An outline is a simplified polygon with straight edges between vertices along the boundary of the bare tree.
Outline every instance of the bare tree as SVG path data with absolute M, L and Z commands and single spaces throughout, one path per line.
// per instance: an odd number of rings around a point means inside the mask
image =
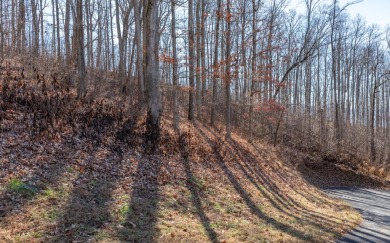
M 65 15 L 64 31 L 65 43 L 65 54 L 66 64 L 69 65 L 70 65 L 71 61 L 71 53 L 70 34 L 70 18 L 71 2 L 73 1 L 69 0 L 66 0 Z
M 221 11 L 221 0 L 217 0 L 217 8 L 216 12 L 217 20 L 215 24 L 215 37 L 214 54 L 213 71 L 213 75 L 212 73 L 213 79 L 212 78 L 213 86 L 212 100 L 211 113 L 211 125 L 214 126 L 216 121 L 215 122 L 216 118 L 217 98 L 217 87 L 218 87 L 217 83 L 217 79 L 219 71 L 218 60 L 219 40 L 219 32 L 221 16 L 222 12 Z
M 390 26 L 388 26 L 386 30 L 386 36 L 387 38 L 386 37 L 388 48 L 390 48 Z
M 4 52 L 5 38 L 3 18 L 3 2 L 4 1 L 0 0 L 0 36 L 1 34 L 0 39 L 0 59 L 1 63 L 4 58 Z
M 372 162 L 376 162 L 377 158 L 377 153 L 375 143 L 375 119 L 378 123 L 378 117 L 375 117 L 375 113 L 379 114 L 377 113 L 380 111 L 376 111 L 377 94 L 379 90 L 380 87 L 387 82 L 386 76 L 390 75 L 390 71 L 386 71 L 386 72 L 379 75 L 374 75 L 374 81 L 372 89 L 371 97 L 370 114 L 370 144 L 371 160 Z M 378 52 L 383 52 L 380 49 L 378 42 L 375 48 L 377 53 L 375 54 L 376 58 L 375 62 L 373 66 L 374 73 L 378 73 L 378 66 L 382 63 L 384 63 L 384 61 L 379 59 L 385 58 L 383 54 Z
M 251 84 L 249 102 L 249 141 L 252 142 L 253 140 L 253 117 L 254 105 L 255 87 L 255 82 L 256 65 L 257 37 L 257 14 L 256 14 L 259 8 L 259 3 L 256 3 L 256 0 L 252 0 L 252 48 L 251 69 Z
M 133 0 L 133 4 L 135 24 L 135 40 L 137 48 L 136 59 L 137 74 L 139 90 L 139 96 L 141 100 L 143 99 L 145 91 L 145 86 L 143 74 L 143 51 L 141 39 L 141 20 L 139 11 L 140 9 L 137 0 Z
M 19 53 L 24 53 L 26 41 L 25 30 L 26 27 L 25 4 L 23 0 L 19 0 L 19 6 L 17 32 L 17 46 Z
M 201 55 L 201 32 L 202 34 L 201 18 L 200 13 L 201 15 L 201 10 L 202 0 L 197 0 L 196 3 L 195 17 L 196 21 L 196 109 L 197 119 L 201 119 L 201 100 L 202 78 L 202 74 L 201 69 L 202 71 L 201 60 L 202 62 Z
M 147 133 L 151 141 L 155 144 L 160 136 L 160 117 L 161 107 L 159 87 L 159 73 L 158 50 L 159 35 L 158 16 L 158 2 L 151 0 L 143 0 L 143 30 L 144 38 L 143 36 L 144 55 L 143 59 L 144 63 L 144 83 L 146 84 L 147 98 L 147 121 L 146 119 Z
M 188 0 L 188 38 L 189 58 L 188 62 L 189 68 L 189 83 L 190 87 L 189 92 L 189 102 L 188 119 L 190 120 L 194 120 L 195 116 L 195 110 L 194 112 L 195 98 L 194 94 L 195 84 L 195 55 L 194 51 L 195 47 L 194 28 L 194 19 L 193 10 L 194 6 L 193 4 L 193 0 Z
M 227 0 L 226 5 L 226 14 L 225 18 L 227 23 L 226 38 L 226 60 L 225 75 L 226 95 L 226 137 L 229 138 L 231 137 L 231 69 L 231 35 L 231 27 L 232 17 L 231 8 L 231 4 L 230 0 Z
M 57 46 L 57 56 L 58 60 L 61 60 L 61 45 L 60 28 L 60 23 L 59 19 L 60 15 L 59 6 L 58 0 L 55 0 L 55 9 L 56 23 L 55 21 L 56 28 L 56 32 L 57 42 L 56 40 Z M 54 10 L 54 7 L 53 8 Z
M 126 59 L 127 61 L 126 54 L 126 48 L 128 35 L 129 25 L 130 12 L 131 12 L 132 5 L 128 4 L 119 3 L 119 0 L 115 0 L 116 8 L 116 17 L 117 31 L 119 46 L 119 65 L 118 69 L 119 77 L 119 81 L 121 84 L 123 92 L 127 89 L 125 82 L 125 73 Z M 121 15 L 123 20 L 122 25 L 122 29 L 121 31 L 120 22 L 120 17 Z M 137 11 L 136 9 L 135 12 Z
M 40 20 L 41 32 L 40 30 L 41 38 L 41 52 L 43 53 L 45 52 L 45 48 L 44 29 L 44 17 L 43 13 L 45 8 L 46 2 L 46 0 L 43 3 L 43 0 L 39 0 L 40 4 Z
M 201 1 L 200 26 L 200 33 L 198 33 L 200 36 L 200 46 L 201 66 L 201 71 L 202 86 L 201 103 L 203 104 L 205 103 L 206 87 L 206 53 L 205 48 L 206 50 L 205 33 L 205 25 L 207 17 L 206 12 L 206 0 L 199 0 Z
M 31 0 L 31 10 L 32 16 L 33 34 L 33 55 L 36 56 L 38 55 L 39 49 L 39 23 L 37 15 L 37 3 L 35 0 Z
M 173 68 L 172 73 L 173 71 L 173 111 L 174 123 L 174 127 L 177 131 L 179 128 L 179 117 L 178 100 L 178 96 L 177 92 L 178 86 L 178 62 L 177 58 L 176 29 L 175 1 L 176 0 L 171 0 L 171 36 L 172 40 Z
M 84 38 L 83 17 L 83 9 L 82 0 L 77 0 L 77 20 L 76 24 L 77 32 L 77 59 L 78 75 L 77 96 L 80 99 L 84 97 L 85 97 L 87 91 L 86 76 L 85 64 L 84 49 Z

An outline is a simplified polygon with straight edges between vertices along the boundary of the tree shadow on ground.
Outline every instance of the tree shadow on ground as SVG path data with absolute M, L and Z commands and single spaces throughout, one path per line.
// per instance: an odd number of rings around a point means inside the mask
M 113 221 L 110 211 L 110 207 L 113 201 L 113 194 L 121 179 L 121 171 L 128 165 L 128 161 L 124 159 L 123 145 L 126 144 L 130 147 L 134 147 L 135 143 L 129 143 L 134 140 L 137 134 L 134 132 L 138 113 L 134 114 L 127 119 L 123 121 L 119 118 L 109 114 L 99 114 L 98 114 L 85 124 L 81 132 L 89 141 L 93 142 L 93 147 L 88 152 L 88 157 L 81 164 L 82 166 L 78 176 L 73 182 L 73 187 L 68 197 L 68 201 L 65 207 L 60 214 L 60 218 L 57 221 L 57 231 L 51 241 L 56 242 L 86 242 L 92 240 Z M 111 136 L 111 140 L 106 138 Z
M 243 200 L 247 206 L 250 210 L 252 214 L 281 231 L 286 233 L 290 235 L 299 240 L 310 241 L 314 241 L 313 236 L 308 235 L 301 231 L 293 228 L 287 224 L 279 221 L 265 214 L 261 209 L 251 197 L 250 193 L 246 191 L 243 185 L 237 178 L 234 173 L 229 167 L 225 161 L 224 157 L 222 155 L 218 145 L 207 137 L 203 130 L 199 126 L 195 125 L 198 131 L 205 140 L 210 146 L 214 148 L 214 153 L 216 157 L 216 161 L 218 165 L 231 184 Z
M 280 172 L 281 168 L 278 168 L 272 160 L 267 152 L 263 152 L 257 155 L 245 148 L 235 140 L 230 139 L 226 147 L 230 149 L 230 153 L 237 157 L 236 161 L 241 161 L 242 163 L 238 162 L 237 165 L 240 169 L 263 196 L 269 199 L 272 205 L 281 212 L 299 221 L 303 221 L 319 228 L 326 226 L 331 229 L 332 224 L 337 224 L 337 219 L 331 216 L 322 214 L 314 211 L 310 211 L 299 203 L 296 199 L 291 196 L 291 193 L 298 194 L 312 203 L 316 203 L 320 204 L 324 201 L 319 199 L 316 201 L 310 200 L 310 190 L 302 194 L 303 188 L 291 186 L 287 180 L 290 176 L 288 171 L 284 171 L 284 175 Z M 260 158 L 265 161 L 262 166 L 266 166 L 267 172 L 261 169 L 259 164 L 255 164 Z M 288 186 L 288 191 L 272 180 L 269 178 L 274 178 L 274 180 L 282 181 L 283 185 Z M 324 231 L 337 235 L 337 231 L 324 229 Z M 321 224 L 317 223 L 321 219 Z M 233 153 L 233 148 L 235 149 L 235 153 Z M 353 222 L 345 222 L 349 224 Z
M 145 158 L 141 161 L 138 162 L 137 172 L 133 184 L 131 196 L 131 200 L 129 206 L 129 210 L 126 221 L 123 228 L 119 230 L 120 240 L 127 242 L 153 242 L 156 235 L 156 228 L 158 208 L 158 202 L 160 197 L 158 183 L 158 177 L 161 166 L 161 162 L 158 156 L 149 155 L 151 156 Z
M 134 176 L 127 216 L 125 222 L 122 227 L 118 232 L 120 240 L 126 242 L 153 242 L 157 236 L 157 231 L 156 227 L 158 215 L 158 203 L 160 199 L 159 184 L 158 180 L 162 164 L 158 149 L 159 140 L 157 139 L 151 140 L 151 136 L 157 134 L 148 134 L 145 131 L 142 135 L 144 154 L 142 158 L 138 160 L 136 175 Z M 131 125 L 135 128 L 135 122 Z
M 186 185 L 188 189 L 191 193 L 192 202 L 196 210 L 196 212 L 203 227 L 206 232 L 208 237 L 211 242 L 218 242 L 218 238 L 217 234 L 213 228 L 211 227 L 210 220 L 202 208 L 202 201 L 200 193 L 200 188 L 197 186 L 195 177 L 191 170 L 189 159 L 189 142 L 186 134 L 182 133 L 179 138 L 181 156 L 183 160 L 184 169 L 187 177 L 186 181 Z
M 158 154 L 145 147 L 148 143 L 148 138 L 145 133 L 144 128 L 143 113 L 142 104 L 137 104 L 128 117 L 115 132 L 114 142 L 120 146 L 112 146 L 113 154 L 123 154 L 121 149 L 128 151 L 138 151 L 143 156 L 137 156 L 137 165 L 131 164 L 135 171 L 133 175 L 128 175 L 132 178 L 130 186 L 131 190 L 128 196 L 131 200 L 122 208 L 125 219 L 117 225 L 115 231 L 120 241 L 127 242 L 152 242 L 155 237 L 157 217 L 157 210 L 159 198 L 158 178 L 161 166 L 161 162 Z M 121 179 L 113 180 L 108 179 L 100 181 L 99 186 L 103 194 L 106 189 L 112 190 L 115 185 Z M 110 219 L 108 214 L 106 205 L 101 204 L 103 212 L 109 217 L 102 222 L 98 226 L 104 227 L 104 223 L 109 223 Z M 115 164 L 126 164 L 125 160 L 122 155 L 116 159 Z M 102 202 L 108 202 L 112 196 L 112 191 L 108 191 Z M 121 167 L 117 168 L 120 172 Z M 143 148 L 144 152 L 140 152 Z
M 115 126 L 113 118 L 104 115 L 99 116 L 81 130 L 81 136 L 87 137 L 84 141 L 74 134 L 61 134 L 61 140 L 40 142 L 38 138 L 28 143 L 23 143 L 27 148 L 21 152 L 21 148 L 13 146 L 10 151 L 17 149 L 18 154 L 22 154 L 22 160 L 28 162 L 28 176 L 19 178 L 23 183 L 19 182 L 16 189 L 9 186 L 0 194 L 0 227 L 6 229 L 12 214 L 23 213 L 36 200 L 41 204 L 43 199 L 48 203 L 42 206 L 52 211 L 43 213 L 44 215 L 37 214 L 33 217 L 39 217 L 39 223 L 45 221 L 43 227 L 34 226 L 34 233 L 41 235 L 44 240 L 50 242 L 85 242 L 91 240 L 112 221 L 110 211 L 113 192 L 121 178 L 120 171 L 125 162 L 122 155 L 122 141 L 119 135 L 111 140 L 102 138 L 113 135 Z M 88 158 L 84 160 L 80 159 L 80 153 Z M 12 229 L 12 235 L 16 235 L 18 230 Z M 123 127 L 126 127 L 126 121 L 119 132 L 123 132 Z M 0 237 L 0 241 L 6 240 Z M 118 120 L 119 129 L 120 125 Z
M 104 157 L 97 158 L 98 148 L 91 152 L 88 160 L 94 164 L 89 167 L 85 168 L 85 171 L 81 172 L 74 182 L 74 186 L 69 196 L 65 209 L 60 213 L 60 217 L 57 221 L 57 232 L 55 232 L 55 237 L 50 240 L 53 242 L 86 242 L 90 240 L 99 233 L 99 230 L 103 228 L 112 221 L 109 209 L 113 191 L 116 187 L 119 180 L 118 176 L 114 174 L 107 174 L 107 171 L 112 171 L 113 166 L 121 169 L 123 161 L 122 153 L 118 153 L 116 149 Z M 89 165 L 87 161 L 86 166 Z M 97 164 L 95 161 L 99 161 Z
M 7 224 L 8 217 L 14 213 L 17 213 L 23 211 L 25 206 L 41 195 L 44 190 L 48 188 L 54 188 L 58 186 L 60 180 L 68 168 L 67 166 L 71 157 L 72 145 L 66 144 L 62 147 L 57 147 L 51 151 L 52 158 L 50 158 L 43 160 L 42 156 L 46 156 L 47 151 L 43 151 L 39 150 L 44 144 L 32 141 L 32 144 L 25 148 L 23 147 L 16 148 L 16 149 L 25 151 L 23 153 L 26 157 L 22 158 L 26 161 L 32 161 L 29 165 L 31 172 L 25 177 L 19 177 L 13 180 L 14 184 L 13 186 L 12 180 L 6 187 L 6 188 L 0 196 L 0 219 L 1 224 Z M 14 163 L 19 163 L 19 161 L 9 161 L 9 164 Z M 14 147 L 9 151 L 13 151 Z M 4 143 L 3 146 L 7 146 Z M 19 154 L 16 151 L 15 154 Z
M 234 165 L 239 172 L 240 170 L 251 183 L 261 194 L 261 195 L 269 200 L 273 206 L 283 213 L 300 221 L 304 216 L 304 221 L 317 226 L 318 228 L 323 226 L 317 223 L 320 218 L 324 224 L 336 223 L 337 219 L 331 216 L 308 210 L 296 201 L 289 193 L 292 192 L 300 195 L 304 198 L 313 203 L 323 203 L 323 199 L 312 200 L 311 193 L 302 193 L 303 188 L 291 186 L 291 180 L 289 183 L 288 179 L 296 179 L 290 176 L 290 172 L 284 170 L 282 175 L 281 170 L 282 170 L 273 159 L 271 154 L 265 150 L 258 149 L 255 145 L 251 144 L 256 154 L 233 139 L 228 139 L 225 143 L 224 147 L 230 155 L 234 157 L 235 164 Z M 281 181 L 284 186 L 288 186 L 288 192 L 278 184 L 274 182 L 274 180 Z M 208 128 L 204 128 L 215 136 L 217 135 Z M 300 214 L 298 216 L 293 214 L 294 211 Z M 334 231 L 328 231 L 332 233 L 337 233 Z
M 309 189 L 305 194 L 298 184 L 296 187 L 286 180 L 297 178 L 292 176 L 289 171 L 281 171 L 282 166 L 273 161 L 273 155 L 265 151 L 260 154 L 250 150 L 233 139 L 227 139 L 222 142 L 223 138 L 212 130 L 206 127 L 195 125 L 198 131 L 214 150 L 217 160 L 219 166 L 244 201 L 251 210 L 253 214 L 269 223 L 281 231 L 294 237 L 299 240 L 315 241 L 315 236 L 311 236 L 302 230 L 284 221 L 280 221 L 267 213 L 264 213 L 249 192 L 245 188 L 248 184 L 244 180 L 248 180 L 264 198 L 267 198 L 271 205 L 281 213 L 293 219 L 299 224 L 303 223 L 318 228 L 319 231 L 327 232 L 331 235 L 341 236 L 339 230 L 334 227 L 340 224 L 340 219 L 317 211 L 310 210 L 299 201 L 290 195 L 290 192 L 300 195 L 304 198 L 309 197 L 308 201 L 315 205 L 320 205 L 325 202 L 323 198 L 318 198 L 304 195 L 311 192 Z M 343 221 L 345 226 L 353 227 L 356 222 L 347 221 Z M 212 134 L 212 138 L 208 138 L 205 132 Z M 281 185 L 286 185 L 288 188 L 281 188 Z

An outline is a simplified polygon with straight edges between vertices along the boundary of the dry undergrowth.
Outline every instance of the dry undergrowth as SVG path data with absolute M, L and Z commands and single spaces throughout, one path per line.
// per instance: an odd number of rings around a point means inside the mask
M 309 183 L 321 188 L 332 187 L 349 187 L 372 188 L 389 190 L 390 186 L 389 171 L 382 166 L 373 165 L 366 159 L 360 158 L 352 154 L 346 153 L 332 153 L 310 152 L 305 152 L 285 146 L 279 146 L 278 151 L 280 158 L 286 162 L 291 161 L 293 165 Z
M 7 80 L 12 85 L 1 92 L 0 173 L 0 242 L 145 242 L 149 241 L 168 242 L 328 242 L 337 238 L 357 225 L 361 219 L 359 214 L 343 203 L 328 197 L 305 181 L 291 162 L 271 146 L 258 142 L 251 145 L 244 139 L 234 134 L 230 140 L 225 140 L 223 135 L 216 130 L 199 123 L 182 122 L 180 135 L 173 130 L 169 118 L 163 118 L 163 130 L 158 154 L 145 154 L 143 136 L 144 118 L 142 114 L 132 116 L 133 112 L 101 103 L 73 106 L 68 102 L 45 103 L 56 91 L 49 88 L 48 94 L 40 96 L 32 90 L 26 95 L 22 80 Z M 44 112 L 46 104 L 62 111 L 59 115 L 48 114 Z M 26 70 L 22 76 L 35 76 L 34 72 Z M 72 94 L 60 94 L 73 102 Z M 20 68 L 12 71 L 13 78 L 20 72 Z M 41 101 L 42 105 L 35 104 L 32 96 Z M 32 125 L 40 124 L 39 131 Z M 67 115 L 72 114 L 71 119 Z

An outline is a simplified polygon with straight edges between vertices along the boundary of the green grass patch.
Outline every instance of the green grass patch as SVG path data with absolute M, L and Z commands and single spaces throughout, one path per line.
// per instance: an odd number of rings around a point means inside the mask
M 69 173 L 73 173 L 74 171 L 74 169 L 70 166 L 69 165 L 66 169 L 67 172 Z
M 123 223 L 126 219 L 128 216 L 128 215 L 132 214 L 133 210 L 132 209 L 127 202 L 126 204 L 121 206 L 118 211 L 118 216 L 119 220 Z
M 48 189 L 43 190 L 41 194 L 44 197 L 46 197 L 50 199 L 56 199 L 58 200 L 63 198 L 66 197 L 66 193 L 64 191 L 60 190 L 56 190 L 51 188 L 46 188 Z
M 96 234 L 94 238 L 95 240 L 100 241 L 110 240 L 111 238 L 110 234 L 101 230 L 99 230 Z
M 23 182 L 19 179 L 15 178 L 16 179 L 13 179 L 9 182 L 7 187 L 8 189 L 9 190 L 15 193 L 21 194 L 22 196 L 26 196 L 31 197 L 38 193 L 39 189 L 35 187 L 30 185 Z
M 45 235 L 44 234 L 43 232 L 36 231 L 38 232 L 33 232 L 32 235 L 33 238 L 41 238 Z
M 58 220 L 61 216 L 61 212 L 56 209 L 52 209 L 52 210 L 47 211 L 43 213 L 43 217 L 47 220 L 51 222 L 54 222 Z
M 190 179 L 191 183 L 197 187 L 199 189 L 205 189 L 206 187 L 206 181 L 204 179 L 200 178 L 197 177 L 193 175 L 193 176 L 190 177 Z

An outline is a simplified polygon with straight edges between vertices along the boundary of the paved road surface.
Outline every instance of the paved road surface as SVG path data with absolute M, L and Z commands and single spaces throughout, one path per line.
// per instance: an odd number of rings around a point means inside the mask
M 344 200 L 351 204 L 353 207 L 361 213 L 364 219 L 363 223 L 356 229 L 344 236 L 344 237 L 337 241 L 341 243 L 362 242 L 375 243 L 386 242 L 390 243 L 390 192 L 367 189 L 339 188 L 330 188 L 325 190 L 330 196 L 336 197 Z

